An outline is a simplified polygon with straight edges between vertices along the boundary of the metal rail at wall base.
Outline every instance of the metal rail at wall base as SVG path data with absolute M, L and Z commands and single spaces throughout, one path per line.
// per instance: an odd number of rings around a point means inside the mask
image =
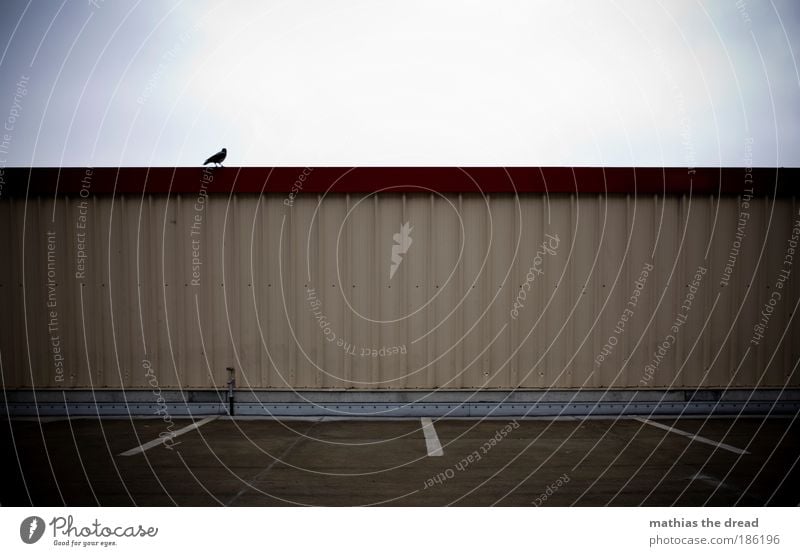
M 158 394 L 145 390 L 5 390 L 0 398 L 0 415 L 6 417 L 105 416 L 193 416 L 226 415 L 276 417 L 335 417 L 371 419 L 413 417 L 490 417 L 621 416 L 796 415 L 800 414 L 800 389 L 672 390 L 528 390 L 502 391 L 494 390 L 464 391 L 450 390 L 358 391 L 346 390 L 306 391 L 300 390 L 234 391 L 235 381 L 223 390 L 168 390 Z

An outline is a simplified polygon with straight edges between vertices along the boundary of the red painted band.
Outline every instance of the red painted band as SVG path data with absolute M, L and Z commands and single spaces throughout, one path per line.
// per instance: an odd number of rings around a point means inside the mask
M 335 167 L 300 168 L 296 167 L 227 167 L 223 168 L 165 167 L 96 168 L 8 168 L 0 170 L 0 197 L 13 197 L 63 195 L 152 194 L 195 194 L 204 189 L 210 194 L 251 193 L 309 194 L 336 193 L 369 193 L 387 189 L 393 192 L 414 192 L 507 194 L 520 193 L 571 193 L 581 195 L 623 194 L 672 195 L 736 195 L 750 192 L 758 196 L 792 195 L 800 174 L 799 168 L 721 168 L 539 167 L 357 167 L 353 168 Z

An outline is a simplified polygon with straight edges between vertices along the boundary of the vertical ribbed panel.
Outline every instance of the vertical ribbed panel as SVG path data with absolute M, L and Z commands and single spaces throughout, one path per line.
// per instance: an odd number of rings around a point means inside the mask
M 0 269 L 0 349 L 5 387 L 136 388 L 204 388 L 224 386 L 228 365 L 238 369 L 238 384 L 245 388 L 572 388 L 609 387 L 648 388 L 738 387 L 800 385 L 798 374 L 790 375 L 800 356 L 799 328 L 793 316 L 800 292 L 798 271 L 784 263 L 793 227 L 800 217 L 795 199 L 754 199 L 744 208 L 738 198 L 693 197 L 446 195 L 422 193 L 410 194 L 298 196 L 290 207 L 283 196 L 152 196 L 8 200 L 0 203 L 3 265 Z M 722 285 L 743 211 L 749 215 L 730 279 Z M 768 322 L 760 343 L 752 342 L 758 322 Z M 78 250 L 85 251 L 85 273 L 79 273 Z M 700 268 L 707 269 L 698 287 L 691 282 Z M 411 243 L 404 242 L 400 226 L 408 223 Z M 791 275 L 777 287 L 783 269 L 792 269 Z M 695 288 L 690 308 L 681 307 Z

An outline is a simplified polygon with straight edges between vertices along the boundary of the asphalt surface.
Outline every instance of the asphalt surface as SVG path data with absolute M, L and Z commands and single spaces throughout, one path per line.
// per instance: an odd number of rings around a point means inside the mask
M 434 420 L 433 428 L 444 455 L 433 457 L 420 420 L 371 421 L 230 419 L 221 417 L 175 438 L 173 444 L 160 444 L 127 457 L 120 454 L 153 440 L 168 430 L 162 419 L 128 419 L 17 420 L 0 422 L 5 482 L 0 487 L 0 502 L 3 506 L 38 505 L 102 506 L 231 505 L 390 505 L 633 506 L 644 505 L 671 506 L 798 505 L 800 498 L 800 421 L 791 418 L 695 419 L 659 419 L 655 421 L 711 442 L 706 443 L 632 419 L 616 420 Z M 175 420 L 173 431 L 191 424 L 190 419 Z

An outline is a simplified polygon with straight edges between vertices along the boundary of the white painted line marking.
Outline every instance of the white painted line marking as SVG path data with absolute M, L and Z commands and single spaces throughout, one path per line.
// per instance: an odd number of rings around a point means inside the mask
M 443 456 L 443 451 L 432 421 L 430 418 L 421 418 L 421 421 L 425 438 L 427 450 L 427 455 L 432 457 L 437 456 Z
M 741 493 L 739 489 L 722 482 L 717 478 L 713 476 L 700 473 L 698 473 L 691 477 L 690 481 L 699 481 L 708 484 L 717 488 L 721 488 Z
M 218 418 L 218 415 L 214 415 L 192 423 L 192 424 L 173 432 L 160 436 L 153 440 L 134 448 L 120 454 L 120 456 L 131 456 L 162 444 L 167 441 L 196 429 L 205 424 Z
M 749 454 L 750 452 L 743 450 L 727 444 L 714 441 L 707 438 L 690 433 L 653 421 L 643 418 L 637 417 L 636 420 L 649 425 L 677 434 L 688 438 L 693 441 L 715 446 L 740 455 Z

